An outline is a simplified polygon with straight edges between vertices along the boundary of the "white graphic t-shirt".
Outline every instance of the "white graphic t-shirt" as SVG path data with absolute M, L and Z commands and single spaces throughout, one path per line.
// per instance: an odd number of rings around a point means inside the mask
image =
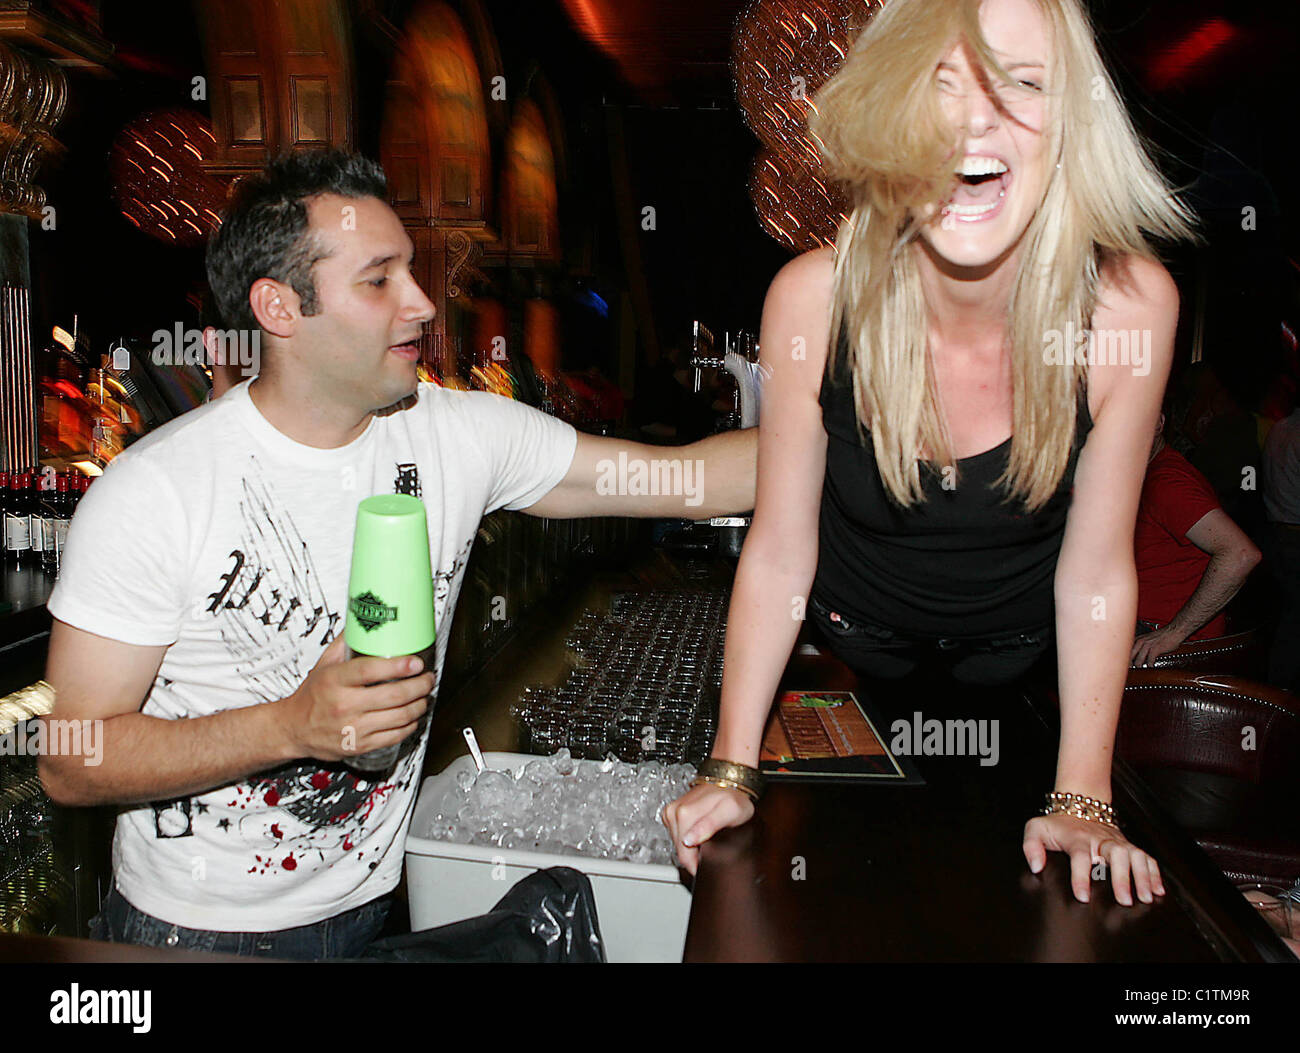
M 568 471 L 578 441 L 573 427 L 523 404 L 485 392 L 460 392 L 422 383 L 410 406 L 372 419 L 362 435 L 344 447 L 323 450 L 299 444 L 273 427 L 253 405 L 246 382 L 145 436 L 116 458 L 79 504 L 48 608 L 54 617 L 82 630 L 136 645 L 169 645 L 141 712 L 178 720 L 281 699 L 297 689 L 331 640 L 342 631 L 357 504 L 373 494 L 400 492 L 422 498 L 426 508 L 435 581 L 436 675 L 440 681 L 452 617 L 469 553 L 483 515 L 499 508 L 527 508 L 554 487 Z M 372 901 L 397 885 L 428 732 L 412 738 L 391 772 L 366 777 L 338 764 L 304 759 L 211 791 L 120 810 L 113 846 L 113 873 L 120 892 L 140 910 L 184 927 L 225 931 L 268 931 L 312 923 Z

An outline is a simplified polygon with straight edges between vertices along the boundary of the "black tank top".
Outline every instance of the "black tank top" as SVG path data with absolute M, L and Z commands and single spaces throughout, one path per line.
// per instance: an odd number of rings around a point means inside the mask
M 1080 396 L 1075 439 L 1066 470 L 1055 493 L 1036 513 L 1028 514 L 1020 501 L 1004 502 L 1002 489 L 992 485 L 1007 466 L 1012 440 L 972 457 L 959 459 L 959 485 L 947 491 L 932 471 L 921 471 L 925 501 L 905 510 L 892 501 L 881 479 L 869 436 L 860 440 L 843 330 L 834 379 L 825 372 L 819 399 L 828 440 L 819 532 L 820 555 L 812 595 L 850 621 L 879 623 L 902 634 L 969 637 L 1048 627 L 1054 623 L 1053 580 L 1072 492 L 1077 457 L 1092 423 L 1085 394 Z

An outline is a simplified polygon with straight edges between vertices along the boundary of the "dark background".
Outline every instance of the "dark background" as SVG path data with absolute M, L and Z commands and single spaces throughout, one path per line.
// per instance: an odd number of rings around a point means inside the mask
M 696 317 L 716 330 L 757 329 L 767 283 L 790 254 L 759 229 L 746 186 L 758 142 L 744 125 L 732 91 L 728 66 L 731 25 L 745 5 L 734 0 L 603 0 L 614 31 L 598 46 L 575 25 L 563 0 L 489 0 L 487 5 L 508 74 L 543 70 L 563 103 L 572 187 L 560 200 L 562 233 L 575 223 L 592 229 L 591 288 L 615 304 L 628 277 L 615 231 L 608 137 L 609 110 L 618 107 L 624 124 L 633 201 L 657 208 L 657 231 L 640 233 L 640 247 L 659 342 L 683 340 Z M 1098 0 L 1090 4 L 1102 43 L 1139 126 L 1158 145 L 1168 172 L 1189 191 L 1211 238 L 1206 357 L 1248 358 L 1262 379 L 1276 367 L 1279 320 L 1294 317 L 1298 223 L 1289 202 L 1300 158 L 1295 126 L 1296 5 L 1163 0 L 1151 4 Z M 72 74 L 69 108 L 56 133 L 68 149 L 38 177 L 58 212 L 55 231 L 31 224 L 35 334 L 41 344 L 55 322 L 70 328 L 74 311 L 96 351 L 121 334 L 138 336 L 194 318 L 192 300 L 203 279 L 201 250 L 164 245 L 122 219 L 110 195 L 107 160 L 112 139 L 126 122 L 145 110 L 168 106 L 205 107 L 190 99 L 190 81 L 204 69 L 201 45 L 188 4 L 154 0 L 103 0 L 103 33 L 117 47 L 118 76 L 104 81 Z M 375 156 L 387 56 L 371 34 L 355 29 L 358 147 Z M 381 4 L 391 22 L 400 25 L 409 1 Z M 1256 230 L 1241 230 L 1241 208 L 1256 208 Z M 1190 282 L 1191 263 L 1173 260 L 1181 284 Z

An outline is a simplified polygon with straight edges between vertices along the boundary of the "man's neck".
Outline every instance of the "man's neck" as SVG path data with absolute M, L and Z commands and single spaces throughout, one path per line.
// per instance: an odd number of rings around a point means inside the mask
M 259 375 L 249 385 L 249 396 L 258 412 L 274 427 L 289 438 L 306 446 L 323 449 L 332 449 L 347 445 L 363 433 L 374 413 L 367 412 L 358 418 L 356 408 L 348 408 L 332 404 L 306 386 L 299 387 L 276 376 L 266 377 Z

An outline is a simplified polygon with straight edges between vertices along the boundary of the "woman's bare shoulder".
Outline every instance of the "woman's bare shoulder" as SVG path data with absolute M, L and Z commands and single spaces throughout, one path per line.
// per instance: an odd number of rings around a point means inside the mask
M 806 296 L 810 294 L 823 295 L 828 305 L 833 282 L 835 262 L 835 251 L 833 247 L 826 246 L 796 255 L 778 271 L 772 282 L 772 289 L 792 294 L 801 292 Z
M 768 356 L 780 350 L 782 357 L 798 363 L 808 363 L 818 385 L 827 352 L 834 279 L 835 256 L 833 248 L 825 247 L 800 254 L 789 261 L 777 273 L 770 284 L 765 304 L 763 324 L 769 338 L 775 338 L 783 346 L 763 348 Z
M 1172 314 L 1176 317 L 1179 301 L 1177 285 L 1165 266 L 1157 260 L 1130 254 L 1108 259 L 1099 273 L 1098 298 L 1092 328 L 1105 328 L 1105 323 L 1116 323 L 1135 318 L 1151 321 Z
M 1179 310 L 1179 294 L 1177 285 L 1165 266 L 1157 260 L 1134 255 L 1110 259 L 1099 274 L 1098 298 L 1091 326 L 1098 347 L 1109 348 L 1111 357 L 1101 356 L 1089 365 L 1089 404 L 1093 417 L 1097 419 L 1112 392 L 1132 377 L 1158 376 L 1162 384 L 1168 373 Z M 1128 356 L 1112 354 L 1126 337 L 1132 344 L 1136 332 L 1138 340 Z M 1142 361 L 1136 361 L 1140 348 Z

